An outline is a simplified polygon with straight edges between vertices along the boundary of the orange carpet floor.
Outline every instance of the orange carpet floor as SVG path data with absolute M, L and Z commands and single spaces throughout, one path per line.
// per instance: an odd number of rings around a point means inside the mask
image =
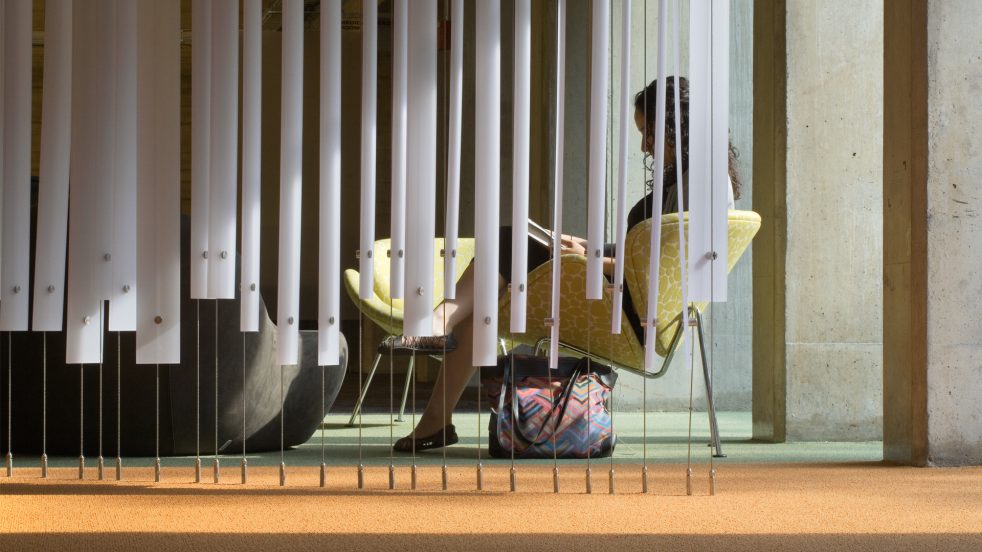
M 409 468 L 398 468 L 395 491 L 389 491 L 386 467 L 367 469 L 365 490 L 357 490 L 355 468 L 331 468 L 326 489 L 318 488 L 318 468 L 288 468 L 286 488 L 279 487 L 276 468 L 251 468 L 249 485 L 240 485 L 238 465 L 224 465 L 220 485 L 211 484 L 211 470 L 204 470 L 209 483 L 194 484 L 192 469 L 164 469 L 162 483 L 153 483 L 150 468 L 126 468 L 123 482 L 97 482 L 94 469 L 78 482 L 76 469 L 57 469 L 44 481 L 35 469 L 21 468 L 12 479 L 0 476 L 0 550 L 200 550 L 219 551 L 328 550 L 533 550 L 538 551 L 619 550 L 982 550 L 982 468 L 922 469 L 873 464 L 783 465 L 724 465 L 719 468 L 716 496 L 709 496 L 708 465 L 696 465 L 693 496 L 685 496 L 684 466 L 650 466 L 650 493 L 641 495 L 640 467 L 618 465 L 615 496 L 607 494 L 607 464 L 593 463 L 593 495 L 586 495 L 583 465 L 564 465 L 561 469 L 561 494 L 552 494 L 552 466 L 518 466 L 518 492 L 510 494 L 508 467 L 485 467 L 483 492 L 476 492 L 474 467 L 450 467 L 450 492 L 442 492 L 440 467 L 420 467 L 417 492 L 409 491 Z

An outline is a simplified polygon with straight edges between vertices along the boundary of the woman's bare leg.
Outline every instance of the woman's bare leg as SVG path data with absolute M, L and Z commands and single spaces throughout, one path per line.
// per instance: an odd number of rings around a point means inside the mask
M 434 385 L 431 396 L 416 426 L 416 438 L 432 435 L 452 422 L 452 412 L 476 369 L 472 364 L 473 338 L 470 326 L 471 317 L 460 322 L 460 331 L 456 333 L 458 345 L 456 350 L 446 355 Z
M 474 303 L 474 264 L 472 261 L 462 274 L 456 285 L 456 297 L 452 300 L 446 300 L 435 308 L 433 314 L 433 330 L 435 335 L 443 335 L 450 332 L 455 326 L 461 323 L 464 319 L 468 319 L 473 311 Z
M 416 426 L 416 437 L 430 436 L 451 423 L 453 411 L 476 368 L 472 364 L 473 348 L 472 315 L 474 303 L 474 278 L 472 262 L 466 269 L 457 283 L 456 298 L 451 301 L 445 301 L 434 310 L 434 330 L 437 335 L 443 335 L 458 327 L 460 331 L 454 332 L 458 345 L 456 350 L 446 355 L 436 380 L 431 397 Z M 505 288 L 505 280 L 499 276 L 498 283 L 498 292 Z

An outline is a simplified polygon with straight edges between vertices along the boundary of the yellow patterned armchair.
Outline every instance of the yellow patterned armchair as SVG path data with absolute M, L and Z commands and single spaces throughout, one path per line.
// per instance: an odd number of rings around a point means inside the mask
M 568 353 L 591 357 L 619 368 L 642 374 L 648 378 L 657 378 L 664 374 L 683 334 L 680 330 L 682 302 L 680 285 L 678 215 L 670 214 L 662 217 L 662 230 L 657 339 L 657 353 L 666 359 L 658 373 L 645 373 L 643 345 L 624 316 L 621 334 L 611 336 L 612 294 L 605 286 L 603 299 L 588 302 L 584 296 L 586 277 L 586 257 L 578 255 L 563 255 L 560 318 L 561 347 Z M 538 347 L 549 339 L 549 330 L 544 321 L 551 316 L 551 261 L 533 270 L 528 276 L 527 333 L 511 334 L 509 330 L 510 293 L 502 293 L 499 303 L 499 336 L 511 346 L 522 344 Z M 393 335 L 401 334 L 402 324 L 402 301 L 389 296 L 388 240 L 378 240 L 374 248 L 374 293 L 368 301 L 359 298 L 359 273 L 351 269 L 345 271 L 344 282 L 348 294 L 365 316 Z M 626 237 L 625 280 L 640 318 L 645 320 L 651 223 L 650 219 L 633 227 Z M 732 269 L 749 245 L 761 224 L 760 217 L 754 211 L 729 211 L 728 271 Z M 473 258 L 474 239 L 458 239 L 456 277 L 460 277 Z M 443 239 L 437 239 L 435 245 L 435 309 L 443 290 L 443 260 L 438 253 L 443 247 Z M 353 423 L 381 357 L 377 355 L 349 423 Z M 698 322 L 706 304 L 691 304 L 694 322 Z M 400 412 L 401 419 L 413 367 L 409 366 Z M 712 411 L 711 383 L 704 363 L 704 371 Z M 715 437 L 715 416 L 711 412 L 711 423 Z M 718 439 L 716 435 L 716 448 L 719 453 Z

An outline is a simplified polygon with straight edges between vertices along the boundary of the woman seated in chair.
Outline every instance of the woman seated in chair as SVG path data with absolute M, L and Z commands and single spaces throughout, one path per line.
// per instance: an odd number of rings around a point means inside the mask
M 433 337 L 392 336 L 380 345 L 380 352 L 436 354 L 445 354 L 443 364 L 434 386 L 434 392 L 412 433 L 394 443 L 394 449 L 401 452 L 418 451 L 454 444 L 459 441 L 452 422 L 452 413 L 475 369 L 471 364 L 472 348 L 471 316 L 473 309 L 474 280 L 472 263 L 464 272 L 457 284 L 455 300 L 447 300 L 435 308 L 433 315 Z M 681 142 L 675 134 L 674 77 L 669 77 L 666 83 L 665 150 L 663 171 L 662 213 L 678 212 L 676 146 L 681 143 L 683 198 L 687 197 L 689 97 L 687 79 L 679 78 Z M 635 96 L 635 123 L 642 136 L 641 149 L 648 161 L 654 153 L 655 106 L 657 101 L 656 80 Z M 499 239 L 499 293 L 506 288 L 511 275 L 511 227 L 503 227 Z M 649 218 L 653 204 L 653 186 L 649 180 L 647 194 L 633 206 L 628 215 L 628 229 Z M 528 271 L 550 261 L 550 250 L 533 239 L 528 240 Z M 587 244 L 584 238 L 562 235 L 562 253 L 584 255 Z M 644 333 L 626 288 L 623 299 L 624 314 L 642 341 Z M 729 166 L 731 189 L 729 208 L 733 209 L 733 197 L 739 198 L 740 182 L 735 171 L 735 150 L 730 145 Z M 608 245 L 605 249 L 604 272 L 611 275 L 614 265 L 613 248 Z M 466 330 L 456 333 L 451 333 L 458 325 Z

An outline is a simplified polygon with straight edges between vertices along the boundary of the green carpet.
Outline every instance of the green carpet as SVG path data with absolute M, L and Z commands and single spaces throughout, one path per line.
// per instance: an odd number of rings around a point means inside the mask
M 283 459 L 288 466 L 316 466 L 322 462 L 322 436 L 326 463 L 333 466 L 370 465 L 389 465 L 391 440 L 408 434 L 412 426 L 410 414 L 403 422 L 390 422 L 389 413 L 372 413 L 363 415 L 361 427 L 346 427 L 348 414 L 330 414 L 322 428 L 305 444 L 284 452 Z M 718 412 L 724 458 L 715 460 L 724 463 L 757 464 L 762 463 L 873 462 L 882 460 L 882 442 L 804 442 L 775 444 L 752 442 L 751 437 L 751 416 L 749 412 Z M 685 463 L 688 453 L 689 417 L 687 413 L 649 413 L 646 417 L 639 413 L 615 413 L 614 424 L 618 439 L 613 462 L 638 464 L 646 458 L 649 463 Z M 487 457 L 487 414 L 455 413 L 454 421 L 461 442 L 446 449 L 447 464 L 472 464 L 480 457 L 485 464 L 510 462 Z M 704 411 L 692 414 L 692 457 L 694 462 L 709 462 L 708 419 Z M 250 466 L 271 466 L 280 464 L 280 452 L 247 455 Z M 415 461 L 417 465 L 438 465 L 443 463 L 444 451 L 437 449 L 418 454 Z M 194 457 L 174 457 L 161 460 L 164 467 L 193 466 Z M 72 467 L 77 465 L 77 457 L 58 457 L 49 459 L 51 467 Z M 150 466 L 151 458 L 126 458 L 124 466 Z M 238 466 L 241 456 L 233 453 L 221 457 L 223 466 Z M 414 461 L 410 455 L 392 455 L 394 465 L 410 465 Z M 36 460 L 21 456 L 15 462 L 21 466 L 32 465 Z M 203 455 L 205 467 L 210 470 L 212 455 Z M 89 458 L 86 465 L 94 467 L 97 459 Z M 541 463 L 550 461 L 524 460 L 523 463 Z M 106 459 L 107 467 L 113 460 Z

